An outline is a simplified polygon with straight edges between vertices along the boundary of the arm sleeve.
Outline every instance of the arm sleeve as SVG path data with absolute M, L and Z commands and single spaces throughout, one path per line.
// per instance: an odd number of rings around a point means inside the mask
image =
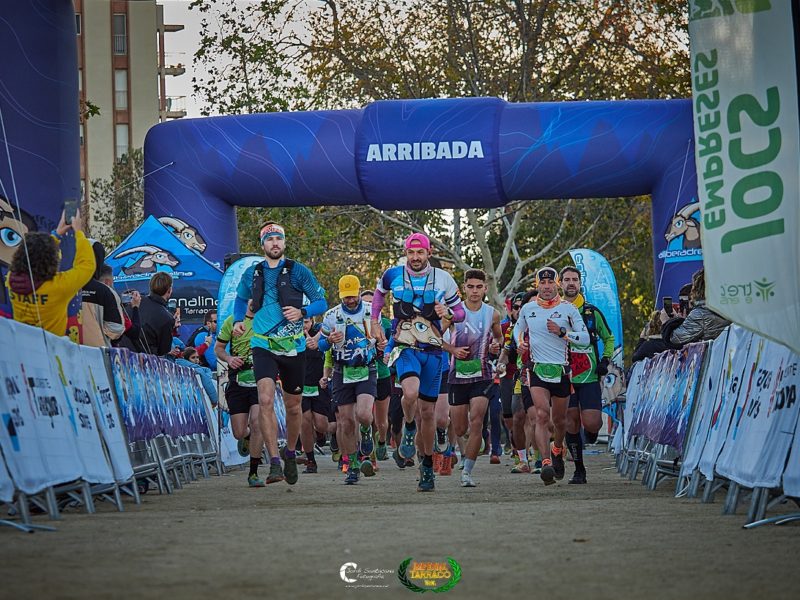
M 243 274 L 237 287 L 233 313 L 235 322 L 242 321 L 247 311 L 247 301 L 252 298 L 252 287 L 255 265 L 251 265 Z
M 60 282 L 68 295 L 76 293 L 91 279 L 95 271 L 96 266 L 94 254 L 92 247 L 82 231 L 78 231 L 75 235 L 76 245 L 76 250 L 72 268 L 60 274 Z
M 693 309 L 680 326 L 675 329 L 672 333 L 669 341 L 677 346 L 681 346 L 701 339 L 704 328 L 701 311 Z
M 565 337 L 568 341 L 585 346 L 591 345 L 591 338 L 582 317 L 576 308 L 573 305 L 569 314 L 569 321 L 572 329 L 568 331 Z
M 382 291 L 379 286 L 375 291 L 372 302 L 371 307 L 371 313 L 373 320 L 381 320 L 381 312 L 385 304 L 386 293 Z
M 464 321 L 466 317 L 466 312 L 461 298 L 459 293 L 458 286 L 455 281 L 449 273 L 443 272 L 447 277 L 446 283 L 443 290 L 444 292 L 444 303 L 450 308 L 453 313 L 454 317 L 452 322 L 456 323 Z
M 611 359 L 613 356 L 616 342 L 614 334 L 611 331 L 603 314 L 599 309 L 595 309 L 597 330 L 600 338 L 603 342 L 603 353 L 602 358 L 606 358 Z
M 312 317 L 323 314 L 327 309 L 327 302 L 325 296 L 325 291 L 311 271 L 304 265 L 296 265 L 291 273 L 295 283 L 299 289 L 301 289 L 309 301 L 309 305 L 305 307 L 307 316 Z

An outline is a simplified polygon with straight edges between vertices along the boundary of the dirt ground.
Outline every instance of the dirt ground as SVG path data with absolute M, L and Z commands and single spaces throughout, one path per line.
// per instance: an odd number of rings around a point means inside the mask
M 262 489 L 247 489 L 243 470 L 188 485 L 170 496 L 149 492 L 138 507 L 129 501 L 123 514 L 105 505 L 94 516 L 68 511 L 54 533 L 27 534 L 0 527 L 0 597 L 5 598 L 233 598 L 370 598 L 413 597 L 394 575 L 404 558 L 441 562 L 451 556 L 462 566 L 462 578 L 447 597 L 580 599 L 627 598 L 797 598 L 799 588 L 800 525 L 743 530 L 744 515 L 721 516 L 721 496 L 714 505 L 672 497 L 673 482 L 664 482 L 655 493 L 617 475 L 607 454 L 588 457 L 589 486 L 569 486 L 564 482 L 545 488 L 536 475 L 511 475 L 507 458 L 498 467 L 482 457 L 474 471 L 478 488 L 461 489 L 457 470 L 452 477 L 439 477 L 435 494 L 416 493 L 415 469 L 398 470 L 391 461 L 383 463 L 377 477 L 346 487 L 328 456 L 321 458 L 319 475 L 303 475 L 294 487 L 281 482 Z M 362 580 L 349 584 L 340 579 L 340 567 L 350 561 L 362 569 Z M 386 571 L 381 579 L 365 579 L 370 569 Z M 372 588 L 347 587 L 367 584 L 385 586 Z

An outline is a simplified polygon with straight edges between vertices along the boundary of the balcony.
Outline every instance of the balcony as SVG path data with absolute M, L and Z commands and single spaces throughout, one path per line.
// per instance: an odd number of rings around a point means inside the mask
M 186 110 L 186 96 L 166 96 L 166 118 L 171 119 L 176 119 L 185 117 L 187 113 Z
M 127 55 L 127 38 L 125 34 L 113 34 L 113 51 L 114 55 Z
M 182 24 L 164 24 L 164 31 L 165 33 L 182 31 L 184 29 L 184 25 Z

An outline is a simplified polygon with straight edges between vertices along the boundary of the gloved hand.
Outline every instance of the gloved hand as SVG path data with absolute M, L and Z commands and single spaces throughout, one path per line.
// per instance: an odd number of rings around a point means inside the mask
M 603 357 L 599 362 L 596 369 L 596 372 L 599 377 L 604 377 L 608 372 L 609 359 L 607 357 Z

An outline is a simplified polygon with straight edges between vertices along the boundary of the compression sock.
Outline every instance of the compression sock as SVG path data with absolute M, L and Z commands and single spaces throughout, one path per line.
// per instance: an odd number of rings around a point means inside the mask
M 288 459 L 294 459 L 296 454 L 294 450 L 287 450 L 289 449 L 285 450 L 285 458 Z
M 447 433 L 445 428 L 438 428 L 437 426 L 436 431 L 437 440 L 439 447 L 443 446 L 446 442 L 446 435 Z
M 593 444 L 597 441 L 598 437 L 598 432 L 590 432 L 584 429 L 584 436 L 587 444 Z
M 572 434 L 568 432 L 566 434 L 566 443 L 575 465 L 576 472 L 585 471 L 583 460 L 583 444 L 580 433 Z
M 310 463 L 316 462 L 315 460 L 315 456 L 314 452 L 305 452 L 307 460 Z
M 260 457 L 250 457 L 250 468 L 249 475 L 258 475 L 258 467 L 261 461 Z
M 468 458 L 464 460 L 464 467 L 463 472 L 469 474 L 470 474 L 475 464 L 475 460 Z
M 358 458 L 358 454 L 359 453 L 355 452 L 349 454 L 349 458 L 350 468 L 356 469 L 359 468 L 360 464 Z
M 272 456 L 270 459 L 270 464 L 272 465 L 276 465 L 280 466 L 281 462 L 280 463 L 280 458 L 277 456 Z
M 425 455 L 422 460 L 423 467 L 424 466 L 432 468 L 433 466 L 433 456 L 431 455 Z

